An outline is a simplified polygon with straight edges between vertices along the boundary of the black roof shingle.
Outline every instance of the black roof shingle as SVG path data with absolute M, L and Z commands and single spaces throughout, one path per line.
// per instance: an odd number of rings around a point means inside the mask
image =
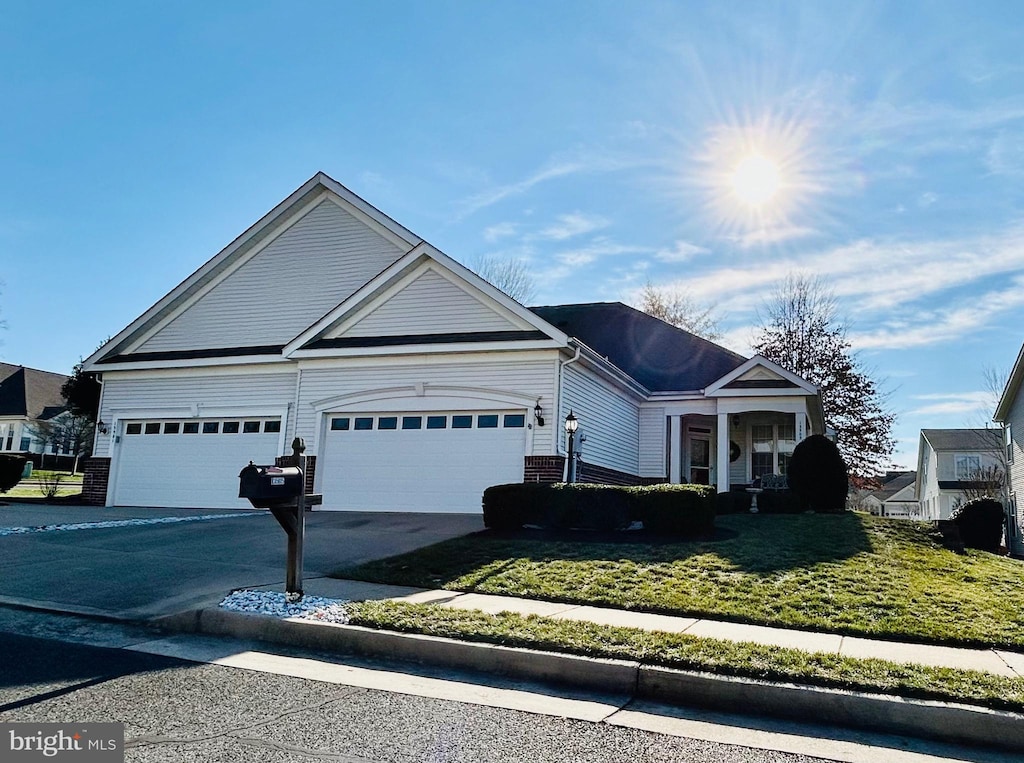
M 615 302 L 532 307 L 528 309 L 568 335 L 578 339 L 651 391 L 696 391 L 704 388 L 744 363 L 747 358 L 621 303 Z
M 15 416 L 26 416 L 32 419 L 48 419 L 64 410 L 67 407 L 60 389 L 68 377 L 60 374 L 0 363 L 0 415 Z

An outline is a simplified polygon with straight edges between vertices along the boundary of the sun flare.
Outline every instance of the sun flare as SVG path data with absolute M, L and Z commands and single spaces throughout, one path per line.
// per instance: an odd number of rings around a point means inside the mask
M 743 158 L 735 167 L 730 178 L 730 185 L 733 193 L 742 203 L 755 207 L 760 207 L 770 202 L 778 193 L 782 187 L 782 176 L 778 163 L 760 154 L 754 153 Z

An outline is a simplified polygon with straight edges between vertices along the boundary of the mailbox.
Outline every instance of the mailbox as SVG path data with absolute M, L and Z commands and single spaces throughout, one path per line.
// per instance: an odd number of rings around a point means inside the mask
M 251 462 L 239 473 L 239 497 L 248 499 L 255 508 L 271 508 L 295 505 L 304 488 L 303 472 L 297 467 L 283 467 L 256 465 Z

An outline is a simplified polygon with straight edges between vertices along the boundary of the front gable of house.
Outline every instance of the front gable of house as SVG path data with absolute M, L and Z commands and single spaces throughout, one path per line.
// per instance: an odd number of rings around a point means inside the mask
M 88 368 L 97 363 L 141 362 L 195 358 L 277 355 L 288 342 L 419 244 L 421 240 L 322 173 L 314 177 L 183 282 L 85 362 Z
M 301 335 L 284 350 L 287 355 L 316 351 L 409 345 L 440 345 L 546 341 L 557 338 L 554 332 L 545 332 L 543 321 L 456 263 L 424 244 L 397 263 Z
M 761 394 L 776 395 L 817 395 L 817 389 L 807 381 L 767 359 L 761 356 L 755 356 L 747 361 L 706 388 L 705 395 L 709 397 L 731 397 Z

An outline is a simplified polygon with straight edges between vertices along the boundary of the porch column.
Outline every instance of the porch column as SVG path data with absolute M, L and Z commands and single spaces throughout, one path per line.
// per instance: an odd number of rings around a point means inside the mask
M 806 429 L 806 418 L 805 414 L 799 412 L 794 414 L 794 429 L 796 442 L 799 443 L 808 436 Z
M 717 458 L 716 462 L 717 492 L 728 492 L 730 487 L 729 463 L 730 445 L 729 414 L 725 413 L 717 413 Z
M 669 474 L 667 475 L 669 483 L 678 483 L 682 481 L 681 474 L 681 460 L 682 440 L 680 435 L 682 430 L 681 424 L 682 420 L 682 416 L 669 416 L 667 422 L 667 439 L 669 451 Z

